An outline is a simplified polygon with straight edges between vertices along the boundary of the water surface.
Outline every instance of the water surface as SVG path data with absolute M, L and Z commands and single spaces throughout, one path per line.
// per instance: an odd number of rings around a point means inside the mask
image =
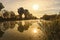
M 22 21 L 10 21 L 0 22 L 0 40 L 46 40 L 47 33 L 46 35 L 45 31 L 46 27 L 44 28 L 39 24 L 41 24 L 40 20 L 24 20 Z

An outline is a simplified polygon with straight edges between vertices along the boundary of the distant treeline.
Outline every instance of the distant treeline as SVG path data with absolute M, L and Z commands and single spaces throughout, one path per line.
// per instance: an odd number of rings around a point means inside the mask
M 40 19 L 49 20 L 53 20 L 60 19 L 60 11 L 59 14 L 47 15 L 48 14 L 43 15 Z

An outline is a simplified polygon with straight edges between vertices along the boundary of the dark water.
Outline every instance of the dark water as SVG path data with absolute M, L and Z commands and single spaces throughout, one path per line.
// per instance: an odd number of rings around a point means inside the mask
M 47 35 L 44 30 L 46 29 L 43 29 L 39 23 L 41 23 L 40 20 L 24 20 L 26 21 L 22 20 L 24 21 L 11 21 L 7 22 L 9 21 L 4 22 L 0 22 L 0 40 L 47 40 L 46 36 L 47 38 Z

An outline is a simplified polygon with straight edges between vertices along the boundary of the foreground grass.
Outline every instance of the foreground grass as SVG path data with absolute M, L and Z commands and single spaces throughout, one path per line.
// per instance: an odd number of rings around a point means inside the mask
M 42 31 L 44 31 L 46 38 L 45 40 L 60 40 L 60 19 L 55 19 L 57 20 L 49 21 L 41 21 L 41 24 L 38 24 L 42 27 Z

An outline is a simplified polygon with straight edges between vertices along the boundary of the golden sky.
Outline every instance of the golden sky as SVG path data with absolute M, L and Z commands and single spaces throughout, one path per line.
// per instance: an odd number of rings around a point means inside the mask
M 38 17 L 42 15 L 42 11 L 45 11 L 43 12 L 48 11 L 53 11 L 60 10 L 60 0 L 0 0 L 0 2 L 2 2 L 5 8 L 4 9 L 11 11 L 11 10 L 15 12 L 17 15 L 17 9 L 20 7 L 24 7 L 24 8 L 29 10 L 30 12 L 31 13 L 36 16 L 38 16 Z M 34 6 L 36 3 L 39 7 L 39 9 L 37 10 L 33 10 L 32 6 L 33 8 L 33 4 Z

